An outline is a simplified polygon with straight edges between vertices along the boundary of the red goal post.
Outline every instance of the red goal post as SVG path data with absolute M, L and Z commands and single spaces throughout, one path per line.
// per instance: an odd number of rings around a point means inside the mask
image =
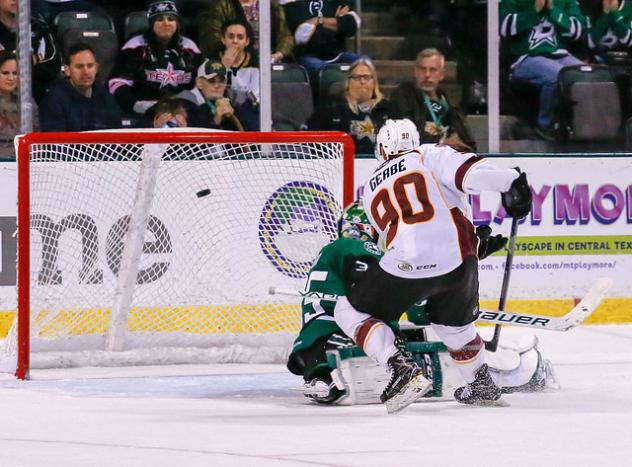
M 18 378 L 28 378 L 32 352 L 58 354 L 42 366 L 67 365 L 71 354 L 83 355 L 74 365 L 137 361 L 153 363 L 159 349 L 170 356 L 174 349 L 190 349 L 175 362 L 184 362 L 192 349 L 212 349 L 210 361 L 230 361 L 224 356 L 217 358 L 217 347 L 243 350 L 250 345 L 255 362 L 270 341 L 277 361 L 298 329 L 297 305 L 262 295 L 269 285 L 297 287 L 321 247 L 332 239 L 332 220 L 354 197 L 354 144 L 347 134 L 336 132 L 223 132 L 147 130 L 74 133 L 33 133 L 17 138 L 18 194 L 17 329 L 6 340 L 3 358 L 16 358 L 15 373 Z M 172 361 L 163 355 L 157 363 Z M 248 355 L 235 361 L 250 361 Z M 205 361 L 196 354 L 193 361 Z

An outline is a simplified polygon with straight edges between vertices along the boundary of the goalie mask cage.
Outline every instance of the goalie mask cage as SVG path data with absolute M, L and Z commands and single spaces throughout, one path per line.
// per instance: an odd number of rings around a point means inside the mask
M 344 206 L 353 200 L 353 142 L 347 134 L 331 132 L 301 132 L 239 133 L 152 131 L 141 132 L 33 133 L 18 138 L 18 222 L 17 312 L 3 344 L 0 367 L 26 379 L 30 368 L 209 362 L 278 362 L 285 358 L 300 327 L 300 308 L 295 298 L 267 294 L 271 285 L 302 290 L 307 274 L 321 247 L 337 237 L 337 222 Z

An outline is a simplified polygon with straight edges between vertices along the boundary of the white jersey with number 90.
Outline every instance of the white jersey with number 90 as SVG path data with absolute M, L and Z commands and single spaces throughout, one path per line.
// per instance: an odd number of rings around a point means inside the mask
M 448 273 L 460 265 L 465 257 L 476 256 L 478 242 L 472 222 L 471 210 L 467 200 L 467 194 L 485 191 L 506 191 L 518 174 L 514 169 L 498 169 L 486 160 L 471 153 L 460 153 L 447 146 L 424 144 L 413 150 L 380 165 L 366 183 L 364 190 L 364 205 L 371 224 L 375 227 L 386 247 L 386 252 L 379 264 L 384 270 L 396 276 L 412 278 L 434 277 Z

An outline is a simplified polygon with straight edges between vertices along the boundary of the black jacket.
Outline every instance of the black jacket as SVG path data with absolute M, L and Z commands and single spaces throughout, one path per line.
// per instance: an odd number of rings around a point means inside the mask
M 54 80 L 60 76 L 61 60 L 61 55 L 53 36 L 50 28 L 41 15 L 33 11 L 31 19 L 31 53 L 36 56 L 32 69 L 33 77 L 33 95 L 37 102 L 40 102 L 43 96 Z M 4 24 L 0 23 L 0 48 L 6 50 L 15 51 L 17 46 L 17 37 L 16 32 L 9 29 Z
M 176 96 L 184 106 L 187 112 L 188 118 L 188 126 L 193 127 L 210 128 L 234 131 L 239 130 L 230 119 L 226 119 L 217 125 L 214 120 L 215 113 L 198 88 L 181 93 Z M 259 107 L 254 105 L 250 99 L 238 104 L 231 98 L 230 93 L 226 93 L 225 97 L 228 97 L 234 110 L 234 114 L 241 124 L 245 131 L 259 131 L 260 127 L 259 116 Z
M 119 53 L 116 66 L 109 81 L 109 90 L 116 98 L 123 111 L 131 113 L 137 101 L 155 101 L 173 96 L 178 93 L 189 89 L 194 85 L 198 67 L 202 59 L 201 54 L 196 44 L 188 37 L 173 38 L 168 47 L 160 50 L 152 42 L 154 36 L 148 32 L 143 35 L 137 35 L 128 40 Z
M 53 86 L 41 103 L 39 111 L 41 131 L 83 131 L 121 128 L 121 119 L 120 110 L 113 96 L 108 93 L 106 89 L 94 86 L 92 97 L 88 98 L 79 93 L 65 77 L 55 82 Z
M 390 101 L 383 99 L 367 112 L 363 111 L 354 112 L 346 101 L 329 106 L 318 107 L 307 123 L 308 129 L 313 130 L 322 130 L 343 131 L 349 134 L 353 137 L 355 144 L 355 150 L 357 154 L 373 154 L 374 150 L 376 134 L 385 121 L 390 118 L 395 118 Z
M 423 131 L 429 118 L 428 111 L 424 102 L 424 93 L 411 82 L 403 82 L 391 94 L 390 99 L 396 114 L 395 118 L 407 118 L 413 121 L 417 127 L 420 133 L 422 143 L 435 143 L 439 141 L 438 135 L 431 135 Z M 462 141 L 476 151 L 476 143 L 470 131 L 465 122 L 465 118 L 462 112 L 456 107 L 449 103 L 449 109 L 447 113 L 447 124 L 450 127 L 449 134 L 456 132 Z M 439 90 L 439 95 L 443 97 L 447 100 L 446 94 Z

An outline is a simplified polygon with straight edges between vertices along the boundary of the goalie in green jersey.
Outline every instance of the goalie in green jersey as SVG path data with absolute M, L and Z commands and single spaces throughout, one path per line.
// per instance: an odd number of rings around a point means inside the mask
M 306 383 L 304 394 L 318 402 L 331 403 L 343 396 L 345 391 L 336 386 L 331 376 L 331 368 L 327 361 L 327 351 L 358 345 L 369 356 L 393 372 L 389 360 L 397 357 L 408 372 L 402 378 L 392 378 L 381 396 L 381 401 L 387 404 L 389 412 L 401 410 L 430 389 L 431 383 L 406 349 L 404 339 L 397 332 L 397 323 L 391 323 L 391 327 L 376 318 L 359 316 L 353 341 L 342 332 L 335 319 L 335 310 L 341 306 L 351 307 L 346 301 L 345 292 L 348 283 L 354 280 L 365 270 L 368 263 L 379 261 L 382 254 L 377 244 L 377 237 L 360 203 L 354 203 L 345 209 L 339 225 L 340 238 L 323 248 L 309 274 L 306 285 L 306 293 L 302 301 L 302 328 L 294 344 L 288 363 L 288 368 L 293 374 L 303 375 Z
M 386 381 L 377 382 L 377 392 L 373 391 L 368 397 L 352 397 L 354 403 L 368 403 L 380 401 L 385 403 L 389 412 L 399 411 L 422 396 L 431 389 L 432 383 L 429 379 L 432 372 L 429 362 L 415 361 L 406 347 L 406 342 L 395 321 L 387 324 L 375 319 L 366 319 L 358 324 L 353 340 L 345 335 L 335 321 L 335 306 L 350 306 L 346 300 L 345 291 L 348 284 L 362 274 L 365 265 L 373 261 L 379 261 L 382 255 L 375 230 L 371 226 L 361 204 L 356 202 L 346 208 L 339 223 L 339 238 L 322 249 L 308 276 L 302 302 L 302 328 L 294 343 L 287 365 L 289 371 L 304 378 L 303 394 L 317 402 L 327 404 L 344 401 L 350 390 L 331 376 L 336 374 L 327 357 L 328 352 L 358 347 L 374 361 L 391 371 L 384 390 L 379 394 Z M 531 343 L 523 343 L 510 350 L 511 357 L 491 359 L 490 374 L 505 393 L 541 390 L 545 387 L 556 387 L 557 383 L 549 361 L 543 360 L 536 346 L 537 340 L 533 339 Z M 499 235 L 492 236 L 490 227 L 476 229 L 480 239 L 478 252 L 480 260 L 505 246 L 507 239 Z M 394 373 L 389 362 L 395 355 L 409 370 L 409 376 L 392 381 Z M 362 374 L 374 379 L 380 372 L 370 371 Z M 360 386 L 370 386 L 373 381 L 361 381 Z M 412 380 L 412 388 L 406 386 Z M 423 310 L 420 314 L 423 322 Z

